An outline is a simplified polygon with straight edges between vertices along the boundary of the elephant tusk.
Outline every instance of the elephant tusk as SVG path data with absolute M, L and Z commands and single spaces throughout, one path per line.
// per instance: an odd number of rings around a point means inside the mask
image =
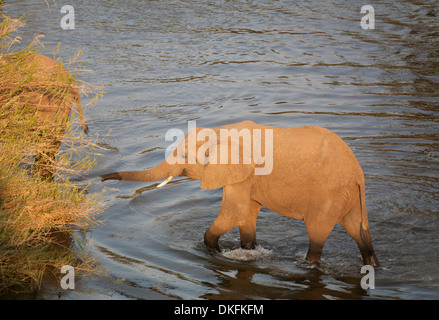
M 169 176 L 168 178 L 157 186 L 157 188 L 160 188 L 165 185 L 170 181 L 172 180 L 173 176 Z

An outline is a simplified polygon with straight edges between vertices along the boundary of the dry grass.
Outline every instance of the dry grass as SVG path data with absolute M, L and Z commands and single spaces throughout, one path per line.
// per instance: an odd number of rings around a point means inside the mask
M 21 68 L 22 72 L 17 72 L 17 64 L 25 64 L 25 57 L 38 47 L 38 38 L 22 51 L 13 52 L 13 44 L 19 40 L 9 35 L 23 26 L 21 19 L 13 20 L 1 16 L 0 33 L 0 58 L 7 56 L 14 56 L 14 63 L 0 63 L 0 296 L 6 294 L 35 292 L 40 285 L 44 274 L 49 271 L 58 277 L 62 276 L 59 271 L 63 265 L 71 265 L 75 267 L 75 274 L 88 273 L 96 271 L 96 265 L 92 258 L 87 255 L 84 245 L 76 235 L 97 223 L 96 217 L 101 211 L 99 196 L 87 194 L 86 188 L 80 189 L 67 178 L 73 175 L 82 175 L 95 164 L 94 156 L 91 152 L 97 145 L 79 131 L 77 123 L 69 123 L 63 139 L 62 152 L 57 155 L 55 166 L 55 177 L 53 181 L 40 178 L 31 171 L 35 153 L 49 148 L 47 137 L 51 134 L 60 134 L 53 124 L 38 122 L 34 109 L 22 103 L 22 95 L 27 94 L 37 85 L 32 80 L 32 68 Z M 62 95 L 63 91 L 56 93 Z

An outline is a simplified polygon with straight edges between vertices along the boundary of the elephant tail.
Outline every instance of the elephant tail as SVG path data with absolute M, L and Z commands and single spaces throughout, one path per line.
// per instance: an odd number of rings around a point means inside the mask
M 361 218 L 361 229 L 365 230 L 369 228 L 367 218 L 366 204 L 364 200 L 365 196 L 365 192 L 363 189 L 365 188 L 361 188 L 361 184 L 359 183 L 357 184 L 358 188 L 358 197 L 360 202 Z
M 84 123 L 83 116 L 82 108 L 81 104 L 79 91 L 77 87 L 74 87 L 73 91 L 74 97 L 75 101 L 76 99 L 76 104 L 78 112 L 79 119 L 84 133 L 88 134 L 89 130 L 87 125 Z
M 370 232 L 366 207 L 365 202 L 365 196 L 364 183 L 358 183 L 359 197 L 361 212 L 360 239 L 361 237 L 362 244 L 360 248 L 362 252 L 364 263 L 370 265 L 375 266 L 379 266 L 379 263 L 374 251 L 372 244 Z
M 362 189 L 362 184 L 358 183 L 359 198 L 361 214 L 361 230 L 367 230 L 369 229 L 368 222 L 367 212 L 365 204 L 365 193 L 364 186 Z

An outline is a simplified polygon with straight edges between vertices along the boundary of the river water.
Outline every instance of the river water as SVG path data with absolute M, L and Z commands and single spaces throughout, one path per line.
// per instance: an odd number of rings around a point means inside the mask
M 103 1 L 75 1 L 75 30 L 62 30 L 60 8 L 69 2 L 57 0 L 55 5 L 50 1 L 24 1 L 5 1 L 9 6 L 5 9 L 12 18 L 25 13 L 26 28 L 21 32 L 23 46 L 35 35 L 44 34 L 42 53 L 51 55 L 60 42 L 60 56 L 67 61 L 80 49 L 84 71 L 77 73 L 79 80 L 104 85 L 105 95 L 85 112 L 91 132 L 106 149 L 99 150 L 98 165 L 77 183 L 92 181 L 88 192 L 106 191 L 102 197 L 106 207 L 101 217 L 106 222 L 86 235 L 91 252 L 108 272 L 106 277 L 77 279 L 75 290 L 64 291 L 56 286 L 44 285 L 39 298 L 88 299 L 406 299 L 439 298 L 439 116 L 439 7 L 437 1 L 384 1 L 360 4 L 356 1 L 194 1 Z M 154 183 L 99 181 L 98 174 L 122 170 L 143 170 L 161 162 L 170 143 L 163 138 L 168 129 L 175 128 L 186 131 L 188 120 L 197 120 L 197 126 L 212 127 L 244 120 L 280 127 L 315 125 L 331 129 L 344 139 L 358 158 L 366 176 L 366 200 L 373 241 L 381 267 L 375 274 L 375 289 L 363 290 L 360 285 L 362 261 L 356 244 L 339 225 L 334 228 L 323 250 L 323 260 L 319 267 L 311 267 L 303 261 L 309 241 L 303 222 L 283 217 L 263 208 L 258 217 L 257 236 L 260 247 L 249 256 L 239 251 L 239 231 L 233 230 L 220 239 L 223 254 L 209 255 L 203 244 L 203 234 L 218 213 L 222 195 L 221 190 L 201 190 L 199 182 L 185 178 L 175 179 L 164 188 L 156 189 Z M 375 29 L 361 29 L 361 5 L 372 4 L 375 10 Z M 90 96 L 82 98 L 84 105 L 90 102 Z

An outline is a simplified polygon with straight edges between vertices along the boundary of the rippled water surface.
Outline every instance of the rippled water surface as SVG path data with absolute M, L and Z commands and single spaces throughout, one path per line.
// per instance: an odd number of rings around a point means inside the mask
M 439 298 L 439 161 L 439 7 L 437 1 L 381 1 L 375 5 L 375 30 L 363 30 L 360 26 L 361 15 L 359 1 L 102 1 L 75 1 L 75 30 L 62 30 L 60 26 L 62 0 L 49 7 L 42 1 L 11 1 L 6 9 L 13 18 L 25 13 L 27 26 L 22 35 L 24 45 L 35 35 L 45 34 L 43 53 L 51 55 L 60 41 L 60 55 L 67 61 L 80 49 L 83 68 L 95 72 L 78 72 L 78 78 L 89 83 L 101 83 L 107 93 L 95 105 L 85 110 L 89 127 L 106 148 L 96 167 L 85 178 L 93 180 L 89 192 L 107 191 L 103 196 L 106 208 L 102 218 L 106 223 L 87 234 L 91 251 L 108 272 L 108 277 L 78 280 L 75 290 L 59 293 L 60 298 L 175 299 L 231 299 L 254 298 L 285 299 Z M 212 127 L 244 120 L 280 127 L 315 125 L 331 129 L 343 138 L 355 153 L 364 170 L 366 179 L 366 200 L 374 246 L 382 266 L 376 273 L 375 289 L 367 292 L 360 287 L 362 260 L 354 242 L 338 224 L 326 242 L 320 267 L 312 268 L 303 261 L 309 241 L 303 222 L 283 217 L 263 208 L 259 214 L 257 232 L 259 248 L 249 256 L 238 250 L 239 232 L 233 229 L 220 240 L 224 254 L 210 255 L 203 246 L 203 234 L 217 215 L 221 201 L 221 190 L 201 190 L 199 181 L 176 179 L 162 189 L 156 189 L 154 183 L 99 181 L 98 174 L 124 170 L 142 170 L 160 163 L 169 144 L 163 137 L 168 129 L 175 128 L 187 131 L 187 120 L 196 120 L 198 126 Z M 58 289 L 45 285 L 41 298 L 58 298 Z M 83 97 L 83 105 L 92 98 Z

